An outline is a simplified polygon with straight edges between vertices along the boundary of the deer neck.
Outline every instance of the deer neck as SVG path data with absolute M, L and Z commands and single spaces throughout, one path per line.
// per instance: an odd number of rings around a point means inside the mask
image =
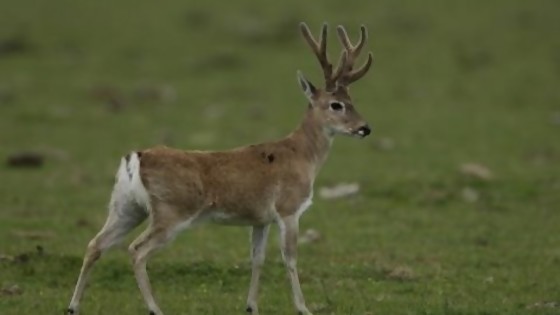
M 312 173 L 316 175 L 325 161 L 332 145 L 333 137 L 333 133 L 326 129 L 324 125 L 311 108 L 309 108 L 306 113 L 303 120 L 293 133 L 288 137 L 296 144 L 298 154 L 300 154 L 304 160 L 308 162 L 312 169 Z

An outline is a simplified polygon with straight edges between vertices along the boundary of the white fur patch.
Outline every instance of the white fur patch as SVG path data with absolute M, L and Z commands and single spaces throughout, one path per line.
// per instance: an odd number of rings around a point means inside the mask
M 255 222 L 240 217 L 234 213 L 227 211 L 222 210 L 224 209 L 213 209 L 206 213 L 204 219 L 212 223 L 223 225 L 229 225 L 240 226 L 251 225 Z
M 175 238 L 180 232 L 186 229 L 195 224 L 198 218 L 198 213 L 197 213 L 185 221 L 182 222 L 177 225 L 169 234 L 169 235 L 171 238 Z
M 135 152 L 131 154 L 128 164 L 128 169 L 132 175 L 131 182 L 131 190 L 133 197 L 137 204 L 150 211 L 150 199 L 147 191 L 142 182 L 140 174 L 140 161 L 137 153 Z
M 312 204 L 313 192 L 312 190 L 310 194 L 308 197 L 299 207 L 296 212 L 296 217 L 299 218 Z
M 218 223 L 226 223 L 235 219 L 235 215 L 230 213 L 225 212 L 223 211 L 215 210 L 211 212 L 209 216 L 211 218 L 209 219 Z
M 134 152 L 130 154 L 128 161 L 123 157 L 116 175 L 116 182 L 113 191 L 112 202 L 121 203 L 127 203 L 132 201 L 146 210 L 149 211 L 150 207 L 150 199 L 147 191 L 142 183 L 140 175 L 140 161 L 137 153 Z M 116 207 L 118 210 L 124 207 Z

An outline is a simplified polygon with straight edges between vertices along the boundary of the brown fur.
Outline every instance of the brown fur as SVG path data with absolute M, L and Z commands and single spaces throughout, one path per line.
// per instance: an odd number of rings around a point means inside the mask
M 260 272 L 264 261 L 266 241 L 271 222 L 277 223 L 281 232 L 281 251 L 291 282 L 294 304 L 300 314 L 311 315 L 305 304 L 299 281 L 296 264 L 299 217 L 311 203 L 314 180 L 327 157 L 334 135 L 339 134 L 364 137 L 370 133 L 370 129 L 355 109 L 348 93 L 348 85 L 363 76 L 368 70 L 372 61 L 371 52 L 363 66 L 353 71 L 354 62 L 365 42 L 366 35 L 365 26 L 361 28 L 361 39 L 355 47 L 351 44 L 343 27 L 337 27 L 339 37 L 344 47 L 341 60 L 335 71 L 326 56 L 326 25 L 323 26 L 320 42 L 314 39 L 306 25 L 301 23 L 301 32 L 321 63 L 325 80 L 325 89 L 317 89 L 298 72 L 298 79 L 309 105 L 302 122 L 296 130 L 283 139 L 219 152 L 186 151 L 160 146 L 129 154 L 122 159 L 111 199 L 108 218 L 100 232 L 90 241 L 67 314 L 76 315 L 89 272 L 102 253 L 122 239 L 126 234 L 148 217 L 150 222 L 146 229 L 129 247 L 137 283 L 151 314 L 158 315 L 163 314 L 155 301 L 146 269 L 147 260 L 155 250 L 165 245 L 181 230 L 196 222 L 212 219 L 218 223 L 252 225 L 252 271 L 246 309 L 253 315 L 259 315 L 257 301 Z
M 322 127 L 309 124 L 309 120 L 313 119 L 312 109 L 309 109 L 306 118 L 300 127 L 286 138 L 273 142 L 257 144 L 220 152 L 184 151 L 161 146 L 142 151 L 141 164 L 141 177 L 154 205 L 165 203 L 179 210 L 181 219 L 185 220 L 199 212 L 224 211 L 231 214 L 245 224 L 254 225 L 262 225 L 270 223 L 275 219 L 274 213 L 265 210 L 274 208 L 281 217 L 293 215 L 300 205 L 311 193 L 312 183 L 320 165 L 325 160 L 331 141 L 323 134 Z

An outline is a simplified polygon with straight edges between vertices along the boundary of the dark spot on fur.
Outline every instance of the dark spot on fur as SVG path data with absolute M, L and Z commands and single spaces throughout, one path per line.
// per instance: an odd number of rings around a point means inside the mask
M 150 310 L 149 315 L 155 315 L 157 314 L 153 311 L 151 311 Z
M 142 156 L 143 152 L 142 151 L 138 151 L 135 153 L 137 153 L 139 160 Z
M 270 163 L 274 162 L 275 156 L 272 154 L 268 154 L 267 157 L 268 162 Z
M 130 159 L 130 153 L 126 155 L 125 158 L 127 165 L 129 163 Z
M 252 309 L 249 305 L 246 310 L 247 313 L 252 313 Z
M 260 153 L 261 158 L 266 162 L 271 163 L 273 163 L 275 159 L 275 158 L 274 154 L 270 153 L 267 153 L 263 151 L 263 152 Z
M 68 308 L 67 310 L 67 314 L 74 314 L 74 310 L 72 308 Z

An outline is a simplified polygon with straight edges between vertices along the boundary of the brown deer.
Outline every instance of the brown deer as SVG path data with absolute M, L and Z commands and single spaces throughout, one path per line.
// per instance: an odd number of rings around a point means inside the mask
M 338 37 L 344 47 L 337 68 L 333 69 L 326 52 L 327 24 L 322 25 L 320 40 L 316 42 L 305 23 L 300 23 L 301 33 L 322 65 L 325 81 L 325 89 L 318 89 L 299 72 L 297 78 L 309 104 L 301 124 L 290 134 L 281 140 L 242 147 L 223 152 L 184 151 L 161 146 L 131 153 L 121 159 L 109 206 L 108 218 L 100 232 L 89 242 L 79 277 L 67 313 L 77 314 L 87 277 L 93 265 L 107 249 L 118 242 L 131 230 L 149 217 L 149 226 L 129 247 L 136 280 L 151 315 L 163 315 L 154 299 L 146 268 L 147 261 L 154 251 L 168 243 L 181 231 L 198 223 L 207 222 L 252 226 L 252 272 L 247 301 L 247 313 L 258 314 L 257 299 L 260 273 L 265 257 L 265 248 L 270 224 L 276 222 L 281 232 L 281 253 L 289 274 L 295 307 L 300 314 L 309 315 L 300 286 L 296 265 L 296 256 L 299 218 L 311 204 L 314 180 L 326 159 L 335 135 L 342 134 L 363 138 L 370 134 L 370 129 L 352 104 L 348 88 L 351 83 L 361 78 L 370 69 L 373 59 L 370 51 L 367 61 L 358 69 L 354 69 L 354 62 L 364 46 L 367 37 L 366 28 L 361 25 L 361 36 L 357 45 L 352 45 L 343 26 L 337 26 Z

